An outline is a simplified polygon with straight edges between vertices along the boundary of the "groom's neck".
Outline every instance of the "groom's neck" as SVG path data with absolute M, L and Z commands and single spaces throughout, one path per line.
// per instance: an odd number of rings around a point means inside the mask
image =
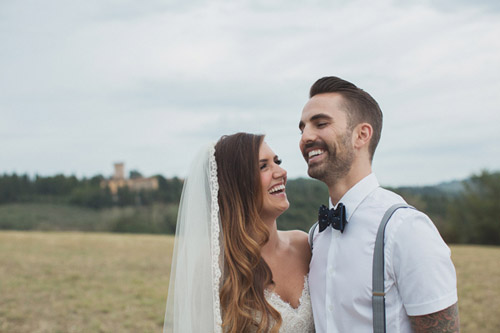
M 337 204 L 345 194 L 349 190 L 360 181 L 367 176 L 372 173 L 371 164 L 366 162 L 365 164 L 359 165 L 353 164 L 353 165 L 347 174 L 343 177 L 327 184 L 331 201 L 333 205 Z

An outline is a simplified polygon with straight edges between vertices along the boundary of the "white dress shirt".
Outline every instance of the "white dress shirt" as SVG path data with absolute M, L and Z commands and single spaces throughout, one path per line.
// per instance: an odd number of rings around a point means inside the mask
M 398 195 L 380 187 L 374 174 L 370 174 L 350 189 L 340 200 L 346 208 L 347 225 L 343 233 L 328 226 L 321 234 L 317 227 L 313 239 L 313 251 L 310 267 L 309 277 L 310 289 L 316 332 L 346 332 L 373 332 L 372 313 L 372 270 L 373 252 L 377 230 L 385 211 L 394 204 L 406 202 Z M 387 332 L 411 332 L 409 317 L 434 313 L 457 303 L 456 274 L 450 255 L 450 251 L 432 222 L 426 215 L 413 209 L 402 208 L 396 211 L 387 225 L 385 235 L 385 270 L 386 314 Z

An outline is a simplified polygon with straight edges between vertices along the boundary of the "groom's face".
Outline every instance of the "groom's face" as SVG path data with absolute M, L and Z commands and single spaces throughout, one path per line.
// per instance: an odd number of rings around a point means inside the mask
M 299 125 L 302 134 L 299 146 L 304 158 L 308 165 L 308 172 L 309 176 L 323 181 L 328 184 L 333 183 L 347 174 L 351 167 L 354 157 L 354 150 L 352 142 L 352 130 L 349 125 L 345 104 L 342 96 L 337 93 L 326 93 L 313 96 L 304 107 Z

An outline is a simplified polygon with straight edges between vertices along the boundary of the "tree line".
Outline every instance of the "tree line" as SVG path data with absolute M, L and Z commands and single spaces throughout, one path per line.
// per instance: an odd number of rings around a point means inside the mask
M 57 175 L 48 177 L 36 176 L 32 178 L 26 175 L 5 174 L 0 177 L 0 229 L 20 229 L 27 230 L 47 228 L 52 222 L 45 220 L 43 228 L 35 217 L 26 216 L 11 212 L 15 209 L 22 210 L 25 204 L 48 204 L 69 207 L 79 207 L 97 212 L 91 222 L 86 222 L 86 227 L 70 223 L 74 217 L 68 216 L 67 229 L 124 232 L 159 233 L 174 233 L 178 203 L 182 192 L 183 180 L 179 178 L 165 178 L 161 175 L 157 175 L 159 186 L 157 190 L 135 192 L 126 187 L 120 188 L 114 196 L 108 188 L 101 186 L 104 177 L 99 175 L 91 178 L 78 179 L 74 176 Z M 390 189 L 403 196 L 407 202 L 427 214 L 433 220 L 446 242 L 453 243 L 485 244 L 500 245 L 500 172 L 483 171 L 461 182 L 456 182 L 451 185 L 442 185 L 418 187 L 399 187 Z M 324 184 L 316 180 L 300 178 L 289 180 L 287 184 L 287 195 L 291 204 L 289 209 L 278 219 L 278 227 L 283 230 L 298 229 L 306 231 L 315 222 L 319 205 L 328 203 L 328 191 Z M 141 174 L 131 171 L 131 178 Z M 9 206 L 9 214 L 1 208 Z
M 117 206 L 121 207 L 138 205 L 143 206 L 148 206 L 156 202 L 167 203 L 174 203 L 178 202 L 182 190 L 183 182 L 180 178 L 175 177 L 170 179 L 165 178 L 161 175 L 155 176 L 158 180 L 159 188 L 154 191 L 143 191 L 135 192 L 126 187 L 119 188 L 117 193 L 113 195 L 108 188 L 101 185 L 105 178 L 100 175 L 89 178 L 78 179 L 74 176 L 59 175 L 46 177 L 38 176 L 31 178 L 27 175 L 19 175 L 15 174 L 10 175 L 6 174 L 0 177 L 0 204 L 9 203 L 36 202 L 51 202 L 71 204 L 90 208 L 99 209 Z M 136 171 L 130 171 L 130 178 L 135 178 L 141 175 Z

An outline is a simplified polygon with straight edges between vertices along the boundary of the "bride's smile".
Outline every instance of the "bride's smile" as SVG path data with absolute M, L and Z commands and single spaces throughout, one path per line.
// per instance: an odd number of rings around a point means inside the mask
M 259 165 L 261 185 L 263 193 L 263 201 L 261 213 L 261 218 L 266 219 L 275 220 L 280 215 L 290 206 L 285 191 L 286 187 L 287 171 L 280 166 L 281 161 L 265 141 L 263 142 L 259 151 Z

